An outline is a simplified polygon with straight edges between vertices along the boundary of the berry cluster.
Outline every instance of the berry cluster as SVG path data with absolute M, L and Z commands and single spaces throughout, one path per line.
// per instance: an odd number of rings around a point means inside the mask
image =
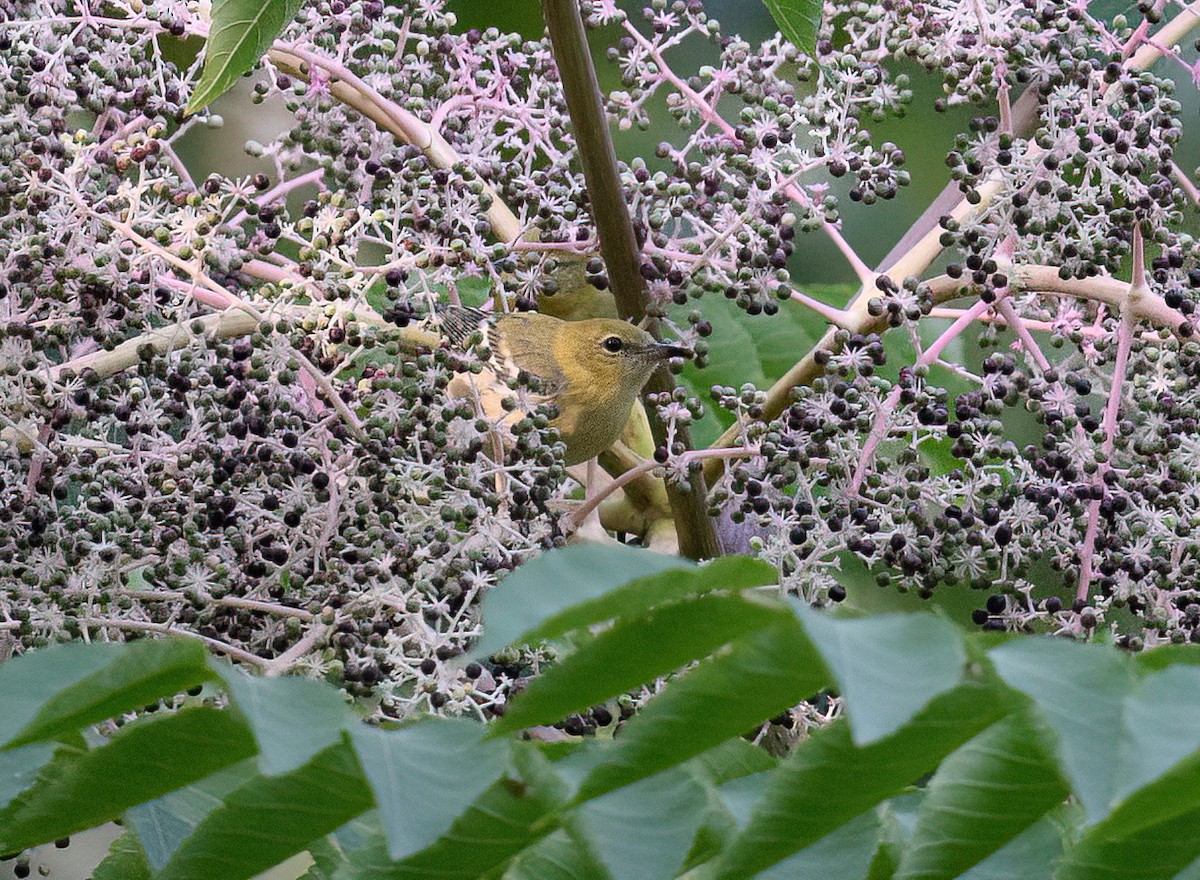
M 244 144 L 262 169 L 246 178 L 192 175 L 178 148 L 197 126 L 222 127 L 216 113 L 183 114 L 201 65 L 190 40 L 208 32 L 202 3 L 113 0 L 101 16 L 64 0 L 0 1 L 0 580 L 0 635 L 21 650 L 59 640 L 181 631 L 252 664 L 329 677 L 397 717 L 417 708 L 492 713 L 543 655 L 513 652 L 484 667 L 459 657 L 477 630 L 476 599 L 512 567 L 564 539 L 559 515 L 569 486 L 548 415 L 515 388 L 511 446 L 500 444 L 477 402 L 444 393 L 456 374 L 482 368 L 473 354 L 445 351 L 418 324 L 435 302 L 481 295 L 497 307 L 604 310 L 606 277 L 550 41 L 460 28 L 438 0 L 326 0 L 304 5 L 250 77 L 249 100 L 285 107 L 293 122 L 274 140 Z M 617 128 L 647 128 L 661 103 L 678 133 L 620 167 L 650 297 L 649 311 L 707 362 L 717 296 L 761 320 L 805 306 L 836 326 L 813 352 L 796 351 L 797 388 L 714 387 L 713 401 L 736 425 L 708 503 L 731 544 L 774 562 L 784 586 L 815 602 L 845 600 L 845 562 L 855 556 L 881 584 L 927 596 L 951 583 L 988 591 L 977 616 L 980 625 L 1090 634 L 1118 607 L 1139 622 L 1122 633 L 1129 647 L 1200 638 L 1194 529 L 1200 525 L 1200 346 L 1194 341 L 1200 250 L 1186 223 L 1187 175 L 1173 165 L 1183 129 L 1173 83 L 1136 60 L 1146 43 L 1148 28 L 1099 21 L 1070 4 L 1029 0 L 940 4 L 893 1 L 829 5 L 812 58 L 778 36 L 756 46 L 725 32 L 697 0 L 652 0 L 636 19 L 609 0 L 582 0 L 586 23 L 607 39 L 622 82 L 606 101 Z M 884 273 L 869 270 L 843 237 L 834 181 L 863 205 L 893 198 L 909 180 L 903 149 L 874 140 L 866 125 L 903 112 L 912 99 L 903 66 L 915 60 L 942 79 L 945 105 L 971 102 L 979 113 L 946 159 L 961 201 Z M 809 233 L 830 236 L 863 284 L 859 297 L 841 309 L 796 289 L 789 270 Z M 649 467 L 683 483 L 707 466 L 671 432 L 701 416 L 703 404 L 682 390 L 652 396 L 669 432 Z M 694 73 L 673 69 L 682 43 L 708 54 Z M 603 712 L 570 721 L 573 730 L 605 725 Z M 965 339 L 971 353 L 955 360 L 948 346 Z M 892 338 L 913 348 L 898 361 Z

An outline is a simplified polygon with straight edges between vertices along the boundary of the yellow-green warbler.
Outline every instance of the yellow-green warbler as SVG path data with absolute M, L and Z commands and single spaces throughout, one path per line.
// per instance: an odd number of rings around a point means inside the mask
M 565 463 L 569 465 L 585 462 L 609 448 L 622 434 L 638 395 L 656 368 L 671 357 L 691 358 L 692 352 L 683 346 L 658 342 L 646 331 L 623 321 L 605 318 L 569 321 L 527 311 L 497 315 L 469 308 L 442 307 L 436 311 L 442 331 L 455 346 L 464 347 L 478 334 L 482 334 L 491 352 L 492 372 L 458 374 L 447 389 L 453 397 L 475 397 L 488 417 L 498 422 L 512 422 L 522 415 L 503 412 L 501 399 L 511 393 L 496 377 L 501 374 L 514 379 L 521 371 L 540 380 L 540 391 L 534 402 L 552 402 L 559 414 L 552 422 L 566 445 Z

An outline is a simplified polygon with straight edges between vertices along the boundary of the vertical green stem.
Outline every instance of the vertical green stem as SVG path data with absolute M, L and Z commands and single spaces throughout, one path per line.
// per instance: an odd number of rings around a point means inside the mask
M 578 148 L 607 274 L 620 316 L 640 322 L 645 318 L 648 295 L 640 270 L 641 257 L 620 180 L 610 131 L 577 0 L 543 0 L 544 14 Z M 705 485 L 702 474 L 694 473 L 686 489 L 667 482 L 668 497 L 672 508 L 681 554 L 695 559 L 716 557 L 720 552 L 707 506 Z M 672 392 L 676 381 L 665 368 L 660 368 L 647 384 L 646 393 Z M 652 406 L 646 405 L 656 444 L 665 444 L 665 428 Z M 691 449 L 687 428 L 677 425 L 675 438 Z M 658 336 L 656 321 L 647 324 L 649 331 Z

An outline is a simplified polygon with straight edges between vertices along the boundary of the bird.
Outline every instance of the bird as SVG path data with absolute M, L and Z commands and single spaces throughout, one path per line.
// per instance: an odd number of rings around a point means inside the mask
M 514 421 L 522 415 L 503 412 L 500 401 L 512 392 L 500 379 L 501 375 L 513 380 L 523 373 L 538 379 L 538 392 L 532 396 L 534 404 L 552 402 L 558 414 L 550 423 L 565 445 L 564 463 L 569 466 L 586 462 L 608 449 L 620 438 L 638 395 L 656 369 L 671 358 L 691 358 L 693 352 L 685 346 L 656 340 L 649 332 L 619 319 L 603 318 L 569 321 L 534 312 L 492 313 L 466 307 L 438 307 L 435 311 L 440 330 L 453 347 L 464 350 L 482 337 L 490 350 L 491 369 L 478 374 L 458 373 L 447 389 L 451 397 L 474 397 L 480 401 L 485 414 L 497 422 Z

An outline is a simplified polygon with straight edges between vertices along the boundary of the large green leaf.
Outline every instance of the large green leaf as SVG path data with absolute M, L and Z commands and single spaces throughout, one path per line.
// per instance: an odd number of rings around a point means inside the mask
M 1200 880 L 1200 860 L 1196 860 L 1176 875 L 1172 880 Z
M 206 106 L 230 88 L 239 78 L 256 64 L 300 8 L 302 0 L 213 0 L 211 7 L 211 23 L 205 53 L 205 64 L 201 77 L 188 102 L 185 112 L 194 113 Z
M 1116 805 L 1111 815 L 1102 823 L 1110 828 L 1097 831 L 1127 836 L 1148 825 L 1159 823 L 1179 814 L 1200 809 L 1200 668 L 1188 665 L 1171 667 L 1145 677 L 1135 685 L 1125 702 L 1123 717 L 1124 727 L 1123 760 L 1117 770 Z
M 335 835 L 331 834 L 309 845 L 307 851 L 314 862 L 299 880 L 331 880 L 338 870 L 346 863 L 346 859 Z
M 12 801 L 0 816 L 0 852 L 14 852 L 88 829 L 120 816 L 125 810 L 193 782 L 253 754 L 255 745 L 246 728 L 232 715 L 206 707 L 192 707 L 170 715 L 148 719 L 127 726 L 103 746 L 85 751 L 63 746 L 32 787 Z
M 487 729 L 470 721 L 430 718 L 393 731 L 357 726 L 352 733 L 353 743 L 379 808 L 390 859 L 398 860 L 432 845 L 504 773 L 510 750 L 507 742 L 480 739 Z
M 727 781 L 718 787 L 718 795 L 738 829 L 744 829 L 749 823 L 755 808 L 766 793 L 773 778 L 771 773 L 764 771 Z
M 1055 873 L 1064 848 L 1064 840 L 1072 823 L 1070 817 L 1079 811 L 1061 809 L 1040 820 L 1008 844 L 963 874 L 959 880 L 1051 880 Z
M 1077 645 L 1060 640 L 1033 639 L 1007 643 L 988 652 L 999 675 L 1012 687 L 1028 695 L 1055 734 L 1062 765 L 1091 823 L 1107 816 L 1117 793 L 1118 782 L 1115 770 L 1123 759 L 1123 715 L 1125 698 L 1131 691 L 1136 677 L 1132 663 L 1109 648 Z
M 105 857 L 92 873 L 90 880 L 152 880 L 152 874 L 145 854 L 135 834 L 126 831 L 112 843 Z
M 555 722 L 573 711 L 584 708 L 669 673 L 737 639 L 786 618 L 791 612 L 782 603 L 748 596 L 709 593 L 683 601 L 659 606 L 639 617 L 621 620 L 533 680 L 511 703 L 495 730 L 510 731 L 537 724 Z
M 1007 644 L 990 652 L 997 670 L 1008 683 L 1028 694 L 1057 736 L 1057 747 L 1064 768 L 1099 838 L 1114 839 L 1131 836 L 1144 827 L 1161 826 L 1175 816 L 1200 809 L 1200 669 L 1191 665 L 1172 666 L 1137 678 L 1134 664 L 1108 648 L 1039 640 Z
M 610 880 L 610 876 L 587 849 L 563 829 L 539 841 L 518 855 L 503 875 L 502 880 Z
M 764 749 L 751 743 L 739 736 L 728 740 L 700 754 L 691 762 L 694 767 L 715 785 L 719 786 L 729 782 L 757 774 L 761 774 L 775 767 L 779 762 Z
M 857 743 L 866 745 L 893 733 L 934 698 L 960 684 L 966 657 L 961 637 L 950 623 L 930 614 L 888 614 L 853 620 L 837 620 L 797 603 L 795 607 L 808 633 L 839 684 L 847 706 L 851 730 Z
M 514 571 L 485 596 L 481 605 L 484 633 L 475 650 L 476 655 L 485 656 L 517 641 L 548 638 L 594 621 L 598 612 L 605 615 L 598 619 L 608 619 L 616 614 L 613 610 L 585 613 L 611 592 L 623 586 L 628 590 L 636 580 L 666 571 L 690 569 L 692 564 L 680 558 L 619 545 L 577 545 L 537 557 Z M 612 600 L 601 603 L 604 610 L 612 607 Z
M 879 804 L 876 809 L 880 822 L 878 846 L 867 880 L 894 880 L 903 853 L 908 847 L 916 827 L 917 814 L 925 793 L 923 789 L 915 788 Z
M 896 880 L 950 880 L 1009 843 L 1065 800 L 1070 790 L 1059 775 L 1055 759 L 1024 713 L 1013 713 L 992 726 L 949 756 L 940 766 L 920 806 L 913 841 L 901 859 Z
M 1143 827 L 1135 834 L 1114 839 L 1096 833 L 1096 828 L 1066 852 L 1055 880 L 1170 880 L 1194 862 L 1200 854 L 1200 836 L 1196 832 L 1200 817 L 1200 810 L 1173 817 L 1150 827 Z
M 185 786 L 154 800 L 128 810 L 125 815 L 126 822 L 135 830 L 151 867 L 156 871 L 165 866 L 173 855 L 206 816 L 222 804 L 229 794 L 257 776 L 257 759 L 249 758 L 211 775 L 191 785 Z
M 781 763 L 745 829 L 740 833 L 722 861 L 720 876 L 726 880 L 748 877 L 815 843 L 844 823 L 934 770 L 943 758 L 1004 714 L 994 688 L 972 680 L 937 698 L 906 725 L 886 739 L 861 747 L 854 744 L 848 726 L 840 721 L 814 734 Z
M 30 725 L 48 700 L 61 691 L 97 672 L 115 660 L 125 646 L 116 644 L 89 644 L 75 642 L 69 644 L 45 648 L 30 652 L 0 664 L 0 705 L 5 709 L 0 715 L 0 745 L 10 747 L 12 741 L 22 730 Z
M 0 810 L 2 810 L 15 798 L 34 784 L 43 768 L 53 759 L 56 747 L 50 743 L 37 743 L 6 751 L 0 751 Z
M 704 318 L 713 328 L 712 335 L 706 340 L 709 350 L 706 366 L 698 369 L 692 361 L 686 364 L 680 378 L 681 384 L 706 401 L 714 384 L 739 389 L 746 383 L 765 389 L 781 377 L 819 341 L 827 325 L 824 318 L 798 304 L 783 303 L 778 314 L 752 316 L 728 299 L 709 296 L 704 301 Z M 698 447 L 710 445 L 735 418 L 731 413 L 714 405 L 707 408 L 704 417 L 693 424 L 693 439 Z M 840 305 L 849 299 L 856 288 L 844 285 L 824 285 L 818 290 L 808 292 L 828 302 Z M 678 321 L 684 321 L 693 306 L 687 305 L 672 310 Z
M 567 819 L 576 838 L 584 842 L 614 880 L 639 880 L 643 878 L 674 877 L 691 848 L 706 810 L 705 787 L 687 769 L 675 768 L 614 791 L 581 805 Z
M 651 701 L 627 725 L 600 758 L 580 787 L 578 798 L 594 797 L 688 760 L 792 706 L 816 692 L 830 677 L 796 620 L 792 620 L 760 632 L 733 645 L 729 650 L 699 664 Z
M 0 667 L 0 704 L 6 708 L 0 722 L 5 748 L 76 733 L 80 728 L 132 711 L 185 690 L 208 679 L 207 652 L 198 641 L 181 639 L 147 639 L 92 651 L 85 645 L 64 646 L 32 652 Z
M 533 747 L 514 748 L 513 755 L 517 773 L 515 778 L 505 778 L 495 783 L 455 821 L 447 833 L 430 847 L 399 862 L 393 861 L 388 855 L 386 841 L 381 831 L 366 845 L 348 854 L 347 865 L 335 875 L 335 880 L 478 880 L 504 868 L 511 860 L 557 828 L 554 820 L 563 803 L 565 788 L 548 763 Z
M 816 0 L 763 0 L 783 35 L 799 49 L 811 57 L 816 57 L 816 35 L 821 22 L 822 4 Z
M 190 835 L 176 849 L 155 880 L 245 880 L 306 849 L 311 842 L 331 832 L 373 806 L 372 796 L 351 747 L 344 741 L 317 754 L 310 762 L 292 772 L 274 776 L 255 776 L 224 796 L 220 803 L 199 821 Z
M 754 876 L 758 880 L 863 880 L 867 878 L 879 846 L 880 822 L 875 810 L 867 810 L 818 841 L 780 863 Z
M 1140 674 L 1146 674 L 1175 665 L 1200 665 L 1200 651 L 1194 644 L 1167 644 L 1152 650 L 1139 652 L 1132 657 Z
M 233 703 L 245 717 L 258 744 L 260 766 L 264 775 L 275 775 L 292 771 L 308 762 L 317 754 L 340 740 L 342 731 L 358 724 L 338 691 L 324 684 L 300 678 L 268 678 L 251 676 L 223 661 L 214 661 L 213 665 L 219 674 Z

